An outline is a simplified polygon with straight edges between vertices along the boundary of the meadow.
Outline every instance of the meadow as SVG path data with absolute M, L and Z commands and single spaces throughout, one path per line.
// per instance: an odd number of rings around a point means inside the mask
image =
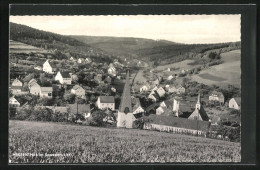
M 9 163 L 152 163 L 157 162 L 161 163 L 166 162 L 240 162 L 241 158 L 240 153 L 240 143 L 235 143 L 224 141 L 198 137 L 154 131 L 133 129 L 102 128 L 87 126 L 74 125 L 63 123 L 21 121 L 9 120 Z

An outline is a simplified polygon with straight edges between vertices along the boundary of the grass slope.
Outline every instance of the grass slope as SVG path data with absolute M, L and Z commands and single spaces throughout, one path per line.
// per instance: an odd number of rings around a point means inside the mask
M 229 84 L 231 84 L 237 87 L 241 87 L 241 50 L 233 50 L 233 51 L 222 53 L 221 56 L 224 63 L 210 67 L 209 69 L 202 70 L 198 75 L 194 75 L 193 74 L 192 79 L 200 83 L 205 83 L 203 84 L 211 85 L 215 84 L 221 86 L 225 86 Z
M 168 133 L 133 129 L 113 129 L 63 124 L 44 122 L 14 121 L 12 119 L 9 123 L 9 158 L 11 163 L 97 163 L 106 162 L 110 163 L 121 162 L 129 163 L 134 162 L 239 162 L 241 158 L 240 153 L 240 144 L 217 140 Z M 23 153 L 38 154 L 38 156 L 22 156 L 18 153 Z M 57 154 L 52 156 L 46 154 Z
M 10 40 L 9 45 L 9 49 L 10 53 L 32 53 L 30 52 L 37 53 L 48 53 L 47 50 L 41 49 L 43 48 L 38 48 L 30 45 L 19 42 L 14 41 Z

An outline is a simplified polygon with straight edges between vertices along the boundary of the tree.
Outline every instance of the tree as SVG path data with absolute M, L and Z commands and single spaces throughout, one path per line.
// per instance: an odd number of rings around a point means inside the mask
M 69 93 L 65 93 L 64 96 L 64 100 L 70 104 L 71 104 L 75 103 L 76 95 L 74 94 Z
M 106 125 L 106 123 L 102 120 L 106 117 L 106 113 L 103 113 L 105 112 L 101 110 L 97 110 L 93 112 L 92 115 L 93 118 L 90 123 L 91 126 L 97 126 L 102 127 Z
M 51 106 L 55 103 L 54 102 L 52 98 L 44 97 L 42 99 L 41 97 L 38 101 L 39 106 L 40 105 L 47 106 Z

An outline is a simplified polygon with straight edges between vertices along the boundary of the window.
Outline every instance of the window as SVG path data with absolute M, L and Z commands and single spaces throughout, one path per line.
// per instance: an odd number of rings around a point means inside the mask
M 126 114 L 130 112 L 128 111 L 130 111 L 128 107 L 127 106 L 124 110 L 125 115 Z
M 52 93 L 48 93 L 48 96 L 52 96 Z

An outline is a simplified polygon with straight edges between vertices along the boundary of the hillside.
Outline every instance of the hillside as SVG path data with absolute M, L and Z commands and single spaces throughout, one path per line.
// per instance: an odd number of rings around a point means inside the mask
M 237 87 L 241 88 L 241 50 L 239 49 L 240 50 L 235 50 L 224 53 L 221 54 L 221 57 L 224 62 L 223 63 L 218 65 L 212 66 L 208 69 L 203 70 L 197 75 L 193 75 L 192 78 L 193 80 L 204 84 L 211 85 L 215 84 L 216 85 L 225 87 L 229 84 L 231 84 Z
M 152 131 L 146 130 L 132 129 L 102 128 L 87 126 L 80 126 L 63 123 L 37 122 L 29 121 L 17 121 L 11 120 L 9 123 L 9 155 L 10 163 L 99 163 L 103 162 L 112 163 L 126 163 L 171 162 L 240 162 L 241 158 L 240 154 L 241 146 L 237 143 L 185 135 Z M 21 157 L 15 153 L 39 153 L 43 155 L 33 156 L 29 155 L 24 157 Z M 49 156 L 46 154 L 62 154 L 59 156 Z
M 203 53 L 209 50 L 223 48 L 228 47 L 233 44 L 240 46 L 240 42 L 230 43 L 208 44 L 184 44 L 163 40 L 155 40 L 139 38 L 134 38 L 112 37 L 107 37 L 85 36 L 73 36 L 69 36 L 83 42 L 89 44 L 94 47 L 101 49 L 104 51 L 111 53 L 115 55 L 120 55 L 124 57 L 131 58 L 137 58 L 144 61 L 149 62 L 151 61 L 156 63 L 158 65 L 163 65 L 168 63 L 172 63 L 184 60 L 190 58 L 192 58 L 198 54 Z
M 17 41 L 10 40 L 9 43 L 9 52 L 12 53 L 32 53 L 30 52 L 37 53 L 48 53 L 48 51 L 43 49 L 44 48 L 39 48 L 26 44 L 19 42 L 15 42 Z
M 107 55 L 105 52 L 99 49 L 91 47 L 90 45 L 79 41 L 70 37 L 53 33 L 40 30 L 32 28 L 28 26 L 18 24 L 14 23 L 10 23 L 10 40 L 12 40 L 16 41 L 30 45 L 47 50 L 53 51 L 57 50 L 62 52 L 63 53 L 69 53 L 73 56 L 77 58 L 80 57 L 93 56 L 93 57 L 97 56 L 101 56 Z

